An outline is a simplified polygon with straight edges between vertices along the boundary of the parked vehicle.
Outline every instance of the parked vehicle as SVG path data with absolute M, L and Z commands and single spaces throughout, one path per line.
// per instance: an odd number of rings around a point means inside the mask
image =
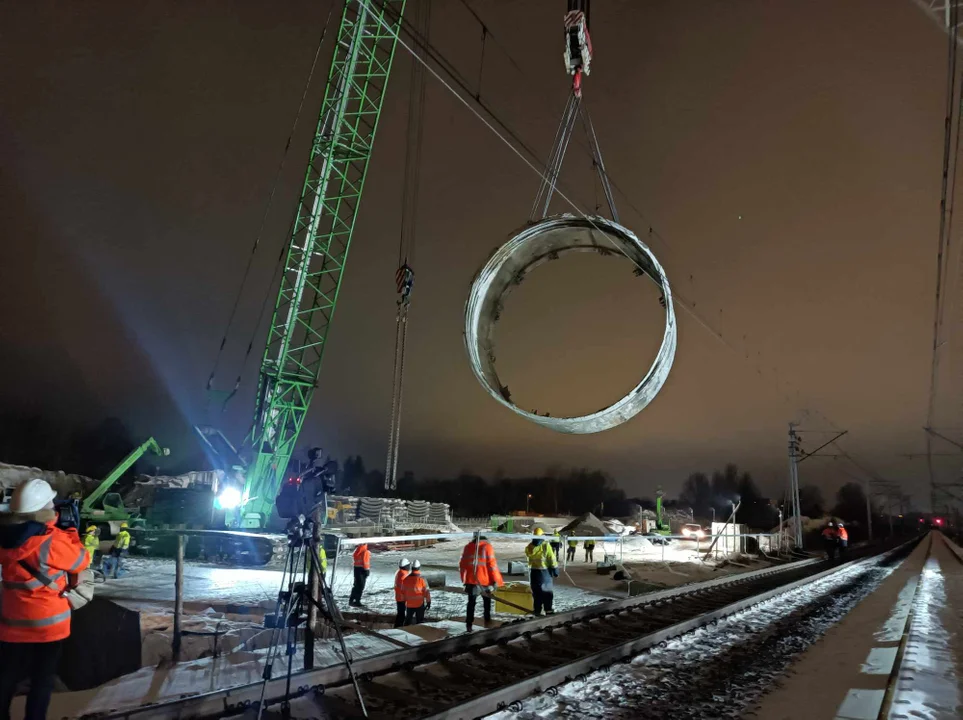
M 684 537 L 690 539 L 701 540 L 706 537 L 707 533 L 699 524 L 687 524 L 682 527 L 680 534 Z

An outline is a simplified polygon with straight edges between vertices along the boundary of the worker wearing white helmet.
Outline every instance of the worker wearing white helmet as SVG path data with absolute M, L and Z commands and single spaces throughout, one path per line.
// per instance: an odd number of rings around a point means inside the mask
M 403 591 L 406 608 L 405 613 L 405 626 L 423 622 L 426 612 L 430 609 L 431 601 L 429 588 L 427 582 L 420 572 L 421 564 L 416 558 L 411 565 L 411 572 L 405 579 L 403 583 Z
M 43 479 L 30 479 L 15 488 L 9 509 L 0 520 L 0 564 L 4 589 L 0 612 L 0 717 L 10 717 L 10 705 L 17 687 L 22 679 L 29 678 L 30 685 L 25 714 L 29 719 L 46 717 L 63 643 L 71 632 L 71 607 L 66 595 L 70 589 L 72 579 L 89 565 L 88 553 L 74 528 L 67 530 L 57 527 L 57 514 L 53 503 L 56 493 Z
M 399 568 L 395 575 L 394 584 L 394 588 L 397 612 L 395 620 L 394 627 L 400 627 L 404 625 L 405 617 L 405 602 L 403 584 L 404 580 L 410 574 L 411 561 L 407 558 L 402 558 L 399 562 Z

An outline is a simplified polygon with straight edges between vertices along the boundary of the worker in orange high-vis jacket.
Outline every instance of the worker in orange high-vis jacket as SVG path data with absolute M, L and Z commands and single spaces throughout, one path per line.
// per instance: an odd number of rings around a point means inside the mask
M 837 549 L 841 560 L 844 555 L 847 547 L 848 547 L 848 532 L 842 521 L 838 521 L 836 530 L 837 542 Z
M 3 592 L 0 601 L 0 719 L 9 720 L 10 705 L 17 687 L 22 679 L 29 678 L 30 684 L 24 715 L 25 720 L 43 720 L 46 716 L 63 642 L 70 635 L 71 609 L 65 596 L 72 575 L 78 574 L 89 566 L 90 558 L 76 530 L 64 530 L 56 527 L 57 514 L 52 503 L 57 493 L 42 479 L 30 479 L 15 488 L 8 511 L 0 516 L 0 559 Z
M 405 626 L 423 622 L 426 612 L 430 609 L 431 601 L 429 588 L 427 582 L 420 572 L 421 564 L 419 560 L 413 560 L 411 567 L 411 573 L 403 580 L 403 591 L 406 608 Z
M 370 574 L 370 562 L 371 554 L 366 543 L 357 546 L 353 553 L 354 575 L 354 583 L 349 598 L 349 606 L 356 607 L 361 607 L 361 598 L 364 591 L 367 579 Z
M 492 604 L 491 593 L 495 585 L 503 587 L 504 583 L 492 546 L 485 536 L 480 536 L 477 543 L 474 539 L 465 546 L 460 563 L 461 578 L 468 597 L 466 615 L 466 628 L 471 633 L 473 625 L 477 596 L 481 594 L 483 602 L 483 616 L 485 624 L 491 621 Z
M 394 584 L 394 589 L 397 611 L 394 627 L 399 627 L 404 626 L 406 610 L 403 583 L 405 579 L 410 574 L 411 562 L 408 558 L 402 558 L 399 562 L 399 568 L 395 575 Z

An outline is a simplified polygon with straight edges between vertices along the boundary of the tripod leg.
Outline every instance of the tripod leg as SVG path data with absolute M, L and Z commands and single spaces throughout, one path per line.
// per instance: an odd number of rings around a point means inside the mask
M 368 717 L 368 715 L 357 677 L 354 671 L 349 653 L 345 643 L 340 620 L 340 614 L 334 601 L 333 593 L 327 579 L 320 571 L 320 567 L 316 567 L 322 591 L 322 595 L 332 621 L 344 659 L 346 667 L 350 676 L 364 717 Z M 312 562 L 318 565 L 319 561 L 315 552 L 310 552 Z
M 287 626 L 292 610 L 294 599 L 294 592 L 295 572 L 302 563 L 303 545 L 297 546 L 290 544 L 275 609 L 275 623 L 272 629 L 270 642 L 265 659 L 260 700 L 258 706 L 257 719 L 260 720 L 265 704 L 265 698 L 267 686 L 272 677 L 273 663 L 276 657 L 283 629 Z

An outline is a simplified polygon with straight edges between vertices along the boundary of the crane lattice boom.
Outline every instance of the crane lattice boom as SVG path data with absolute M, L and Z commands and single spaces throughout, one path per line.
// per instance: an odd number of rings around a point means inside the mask
M 250 441 L 256 457 L 246 476 L 245 496 L 250 499 L 244 510 L 245 518 L 259 513 L 263 525 L 271 515 L 274 499 L 294 449 L 315 390 L 358 211 L 406 0 L 346 0 L 315 134 L 260 371 L 256 410 Z

